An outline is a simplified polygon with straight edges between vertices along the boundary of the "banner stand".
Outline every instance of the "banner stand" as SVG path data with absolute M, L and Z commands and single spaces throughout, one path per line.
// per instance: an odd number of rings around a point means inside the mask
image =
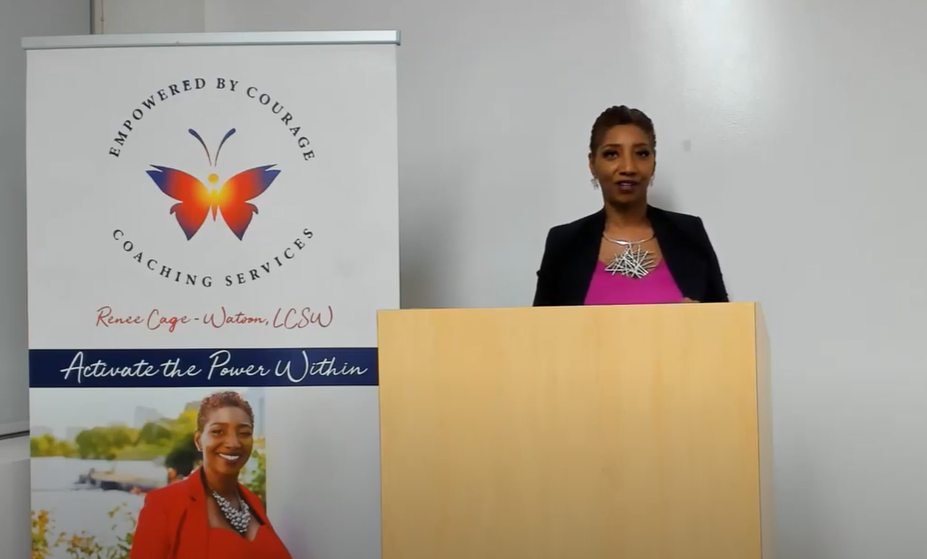
M 27 38 L 27 153 L 29 355 L 33 558 L 179 559 L 247 553 L 267 559 L 380 559 L 379 432 L 376 311 L 399 308 L 397 31 L 352 32 L 184 34 Z

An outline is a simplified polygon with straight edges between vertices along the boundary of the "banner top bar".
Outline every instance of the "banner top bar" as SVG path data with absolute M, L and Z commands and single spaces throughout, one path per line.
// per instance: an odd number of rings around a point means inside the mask
M 102 48 L 192 46 L 245 46 L 268 45 L 345 45 L 400 44 L 400 33 L 397 29 L 383 31 L 328 31 L 280 32 L 204 33 L 141 34 L 111 34 L 68 36 L 28 37 L 22 39 L 22 48 L 26 50 Z

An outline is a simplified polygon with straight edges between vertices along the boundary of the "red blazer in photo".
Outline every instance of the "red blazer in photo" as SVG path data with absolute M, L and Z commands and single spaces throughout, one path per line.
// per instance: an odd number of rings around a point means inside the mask
M 183 481 L 147 493 L 143 507 L 140 511 L 129 559 L 209 559 L 213 557 L 260 557 L 264 559 L 293 559 L 274 531 L 258 496 L 239 484 L 239 490 L 254 515 L 261 523 L 255 542 L 250 542 L 230 530 L 208 527 L 207 498 L 200 471 L 196 469 Z

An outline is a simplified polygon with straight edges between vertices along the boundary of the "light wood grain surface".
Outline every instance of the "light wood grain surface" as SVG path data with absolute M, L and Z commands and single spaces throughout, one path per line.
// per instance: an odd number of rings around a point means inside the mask
M 385 311 L 379 314 L 379 328 L 384 559 L 757 559 L 761 557 L 760 449 L 757 371 L 764 354 L 757 351 L 757 308 L 754 304 L 692 305 L 664 306 Z

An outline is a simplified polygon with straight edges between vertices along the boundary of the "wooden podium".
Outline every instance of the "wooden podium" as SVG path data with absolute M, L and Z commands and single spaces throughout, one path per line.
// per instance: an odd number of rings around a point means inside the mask
M 756 303 L 637 306 L 381 311 L 378 316 L 382 473 L 382 559 L 774 559 L 768 340 L 761 311 Z

